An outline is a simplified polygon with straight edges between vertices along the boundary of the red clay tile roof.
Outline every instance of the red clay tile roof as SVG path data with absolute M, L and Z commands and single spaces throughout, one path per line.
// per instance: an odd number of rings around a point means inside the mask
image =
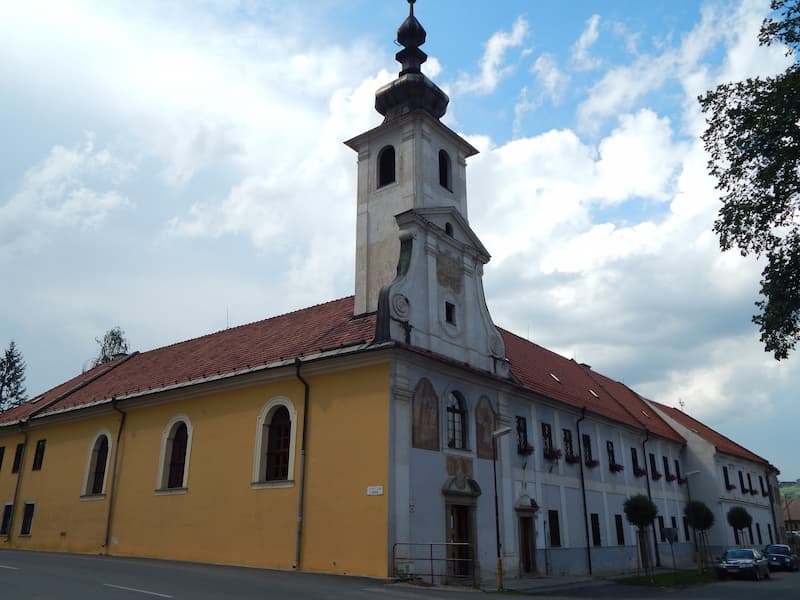
M 375 315 L 353 318 L 353 297 L 348 297 L 145 352 L 130 355 L 92 369 L 44 393 L 37 399 L 0 415 L 0 424 L 14 422 L 35 412 L 44 415 L 152 389 L 157 389 L 219 375 L 233 373 L 340 347 L 351 346 L 372 341 L 375 328 Z M 63 395 L 72 388 L 78 388 L 72 394 Z M 113 376 L 101 376 L 112 369 Z
M 566 358 L 505 330 L 499 329 L 504 340 L 512 374 L 526 387 L 545 396 L 562 401 L 577 408 L 586 407 L 586 411 L 605 416 L 638 429 L 648 428 L 652 433 L 682 443 L 686 441 L 657 415 L 653 414 L 639 396 L 620 383 L 598 374 L 588 367 Z M 648 412 L 649 418 L 642 415 L 641 410 Z
M 739 457 L 748 460 L 761 463 L 767 465 L 771 465 L 768 461 L 736 443 L 680 410 L 654 401 L 649 401 L 655 406 L 679 423 L 689 429 L 695 432 L 701 437 L 716 447 L 719 452 Z
M 354 298 L 351 296 L 253 323 L 225 330 L 157 349 L 117 358 L 82 374 L 44 393 L 32 401 L 0 415 L 0 425 L 16 423 L 20 419 L 46 415 L 140 393 L 240 372 L 329 350 L 373 342 L 375 329 L 375 315 L 353 318 Z M 512 373 L 523 386 L 542 395 L 617 421 L 638 429 L 648 428 L 652 433 L 683 443 L 683 439 L 655 414 L 645 418 L 641 413 L 646 406 L 638 396 L 622 384 L 593 372 L 588 368 L 501 329 Z

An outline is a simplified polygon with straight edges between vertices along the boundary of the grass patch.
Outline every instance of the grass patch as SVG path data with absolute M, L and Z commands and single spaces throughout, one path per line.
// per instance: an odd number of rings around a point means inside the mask
M 717 579 L 713 572 L 707 572 L 699 575 L 694 571 L 678 571 L 674 572 L 662 572 L 652 575 L 654 577 L 640 576 L 629 577 L 615 580 L 617 583 L 625 585 L 652 586 L 660 587 L 679 586 L 708 583 Z

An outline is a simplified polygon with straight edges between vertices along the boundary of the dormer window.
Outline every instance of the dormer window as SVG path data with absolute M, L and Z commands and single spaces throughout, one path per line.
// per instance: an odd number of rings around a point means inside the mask
M 445 150 L 439 150 L 439 181 L 440 185 L 450 191 L 452 191 L 452 182 L 451 159 Z
M 385 186 L 396 181 L 395 156 L 395 149 L 391 146 L 386 146 L 379 152 L 378 159 L 378 188 Z

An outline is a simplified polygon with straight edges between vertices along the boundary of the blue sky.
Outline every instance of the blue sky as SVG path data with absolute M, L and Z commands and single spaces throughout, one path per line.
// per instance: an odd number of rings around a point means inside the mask
M 28 363 L 28 393 L 36 394 L 78 373 L 96 351 L 95 338 L 116 324 L 125 330 L 133 349 L 144 350 L 353 293 L 356 157 L 341 142 L 379 123 L 373 91 L 396 75 L 394 35 L 408 8 L 402 0 L 326 0 L 286 2 L 210 0 L 203 2 L 25 2 L 0 5 L 0 267 L 5 283 L 0 300 L 0 345 L 16 340 Z M 763 351 L 751 319 L 758 290 L 760 265 L 733 252 L 721 254 L 711 229 L 720 196 L 706 173 L 697 95 L 720 82 L 781 71 L 788 63 L 780 48 L 760 48 L 755 38 L 769 0 L 646 2 L 419 0 L 415 11 L 428 33 L 426 71 L 452 97 L 446 122 L 482 151 L 468 163 L 469 220 L 493 256 L 485 272 L 486 296 L 493 318 L 500 325 L 621 380 L 654 399 L 678 406 L 775 463 L 786 480 L 800 478 L 800 461 L 793 444 L 800 410 L 795 398 L 800 376 L 796 356 L 779 364 Z

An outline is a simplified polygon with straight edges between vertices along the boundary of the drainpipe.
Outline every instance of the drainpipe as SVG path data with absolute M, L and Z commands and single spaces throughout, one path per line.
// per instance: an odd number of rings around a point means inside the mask
M 8 539 L 9 544 L 13 535 L 14 518 L 16 511 L 17 500 L 21 486 L 21 482 L 24 471 L 25 461 L 25 454 L 27 449 L 29 437 L 29 433 L 27 430 L 27 419 L 20 422 L 19 427 L 24 436 L 23 443 L 22 453 L 20 461 L 20 467 L 18 471 L 12 501 L 11 513 L 9 519 L 9 527 L 7 541 Z
M 645 427 L 645 438 L 642 443 L 643 460 L 644 460 L 647 473 L 646 481 L 647 485 L 647 492 L 648 498 L 652 502 L 650 482 L 650 475 L 648 457 L 645 446 L 649 439 L 649 430 Z M 654 523 L 652 527 L 654 544 L 654 550 L 656 561 L 656 566 L 661 567 L 659 548 L 658 550 L 658 540 Z
M 108 496 L 108 507 L 103 548 L 106 555 L 109 555 L 110 531 L 112 519 L 118 468 L 120 451 L 120 442 L 122 434 L 126 421 L 127 413 L 118 407 L 116 398 L 112 398 L 112 407 L 115 411 L 119 412 L 121 416 L 117 433 L 114 451 L 114 461 L 112 475 Z
M 588 567 L 588 573 L 592 576 L 592 566 L 591 549 L 589 539 L 589 533 L 586 494 L 584 472 L 584 458 L 582 452 L 579 465 L 580 469 L 581 488 L 583 501 L 584 525 L 585 532 L 586 552 Z M 582 445 L 582 439 L 580 427 L 581 422 L 586 418 L 586 409 L 585 405 L 582 409 L 581 417 L 576 421 L 577 435 L 577 443 Z
M 293 565 L 293 569 L 300 569 L 302 535 L 305 479 L 305 463 L 308 415 L 309 385 L 307 381 L 302 376 L 300 371 L 302 363 L 299 357 L 295 359 L 296 376 L 304 387 L 303 414 L 303 422 L 301 438 L 300 465 L 300 472 L 298 490 L 297 525 L 295 551 L 295 557 Z

